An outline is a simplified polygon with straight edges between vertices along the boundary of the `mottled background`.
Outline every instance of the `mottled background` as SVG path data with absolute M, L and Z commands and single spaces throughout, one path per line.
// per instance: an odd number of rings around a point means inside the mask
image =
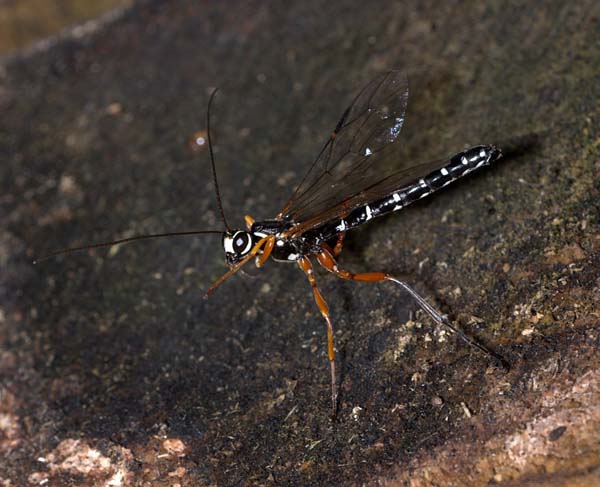
M 598 342 L 600 290 L 600 75 L 600 8 L 597 2 L 388 2 L 226 2 L 138 1 L 48 39 L 7 52 L 0 61 L 0 486 L 36 485 L 85 486 L 406 485 L 591 486 L 600 483 L 600 376 Z M 218 237 L 185 237 L 92 251 L 32 264 L 33 257 L 62 247 L 150 232 L 219 227 L 206 151 L 189 141 L 203 129 L 208 95 L 215 86 L 223 88 L 214 108 L 214 136 L 225 211 L 238 226 L 247 212 L 260 219 L 274 216 L 357 89 L 374 75 L 392 67 L 406 70 L 412 93 L 397 157 L 423 161 L 445 157 L 477 143 L 496 143 L 506 152 L 504 160 L 399 213 L 350 233 L 341 263 L 351 270 L 383 270 L 402 275 L 471 335 L 505 356 L 513 366 L 509 373 L 432 324 L 400 290 L 388 285 L 346 283 L 319 272 L 318 278 L 333 314 L 342 380 L 338 422 L 329 419 L 329 382 L 324 329 L 305 279 L 295 267 L 275 264 L 228 281 L 206 302 L 200 296 L 225 269 Z M 2 14 L 19 3 L 0 1 Z

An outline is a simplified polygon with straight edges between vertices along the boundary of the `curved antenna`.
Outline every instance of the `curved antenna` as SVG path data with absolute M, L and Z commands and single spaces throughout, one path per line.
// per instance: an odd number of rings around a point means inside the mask
M 207 111 L 207 134 L 212 171 L 216 197 L 217 203 L 221 216 L 222 220 L 227 231 L 231 233 L 231 229 L 228 224 L 225 216 L 222 204 L 219 188 L 217 177 L 215 162 L 212 143 L 211 137 L 210 120 L 210 112 L 213 100 L 215 96 L 218 91 L 218 88 L 215 88 L 212 93 L 209 100 Z
M 64 254 L 84 250 L 111 246 L 139 240 L 177 236 L 184 236 L 204 234 L 217 234 L 222 235 L 223 231 L 213 230 L 202 230 L 198 231 L 194 230 L 195 231 L 173 232 L 157 234 L 140 235 L 121 239 L 107 242 L 104 242 L 69 248 L 59 250 L 33 260 L 33 264 Z

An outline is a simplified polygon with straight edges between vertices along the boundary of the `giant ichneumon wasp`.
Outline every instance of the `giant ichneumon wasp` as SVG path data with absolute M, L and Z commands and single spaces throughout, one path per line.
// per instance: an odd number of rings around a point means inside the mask
M 327 141 L 286 203 L 274 219 L 258 221 L 246 215 L 246 230 L 231 229 L 225 217 L 218 186 L 210 129 L 210 109 L 216 90 L 211 95 L 207 111 L 207 134 L 216 199 L 225 230 L 204 230 L 145 235 L 61 250 L 43 258 L 74 251 L 107 246 L 144 239 L 181 235 L 220 234 L 229 270 L 210 287 L 205 296 L 211 295 L 220 284 L 253 259 L 260 268 L 270 256 L 276 261 L 295 262 L 308 278 L 317 306 L 327 325 L 328 356 L 330 364 L 332 413 L 335 417 L 337 398 L 334 334 L 328 307 L 318 288 L 313 272 L 311 257 L 328 271 L 343 279 L 371 282 L 390 281 L 402 287 L 434 321 L 450 329 L 470 345 L 497 359 L 504 367 L 508 366 L 502 357 L 466 335 L 450 323 L 446 316 L 440 313 L 404 281 L 383 272 L 352 273 L 339 267 L 335 258 L 340 254 L 346 232 L 379 216 L 399 210 L 473 171 L 496 161 L 501 155 L 500 150 L 488 144 L 473 147 L 445 160 L 423 164 L 407 164 L 393 172 L 383 171 L 381 166 L 402 128 L 408 96 L 407 78 L 399 71 L 389 71 L 377 77 L 364 86 L 344 112 Z

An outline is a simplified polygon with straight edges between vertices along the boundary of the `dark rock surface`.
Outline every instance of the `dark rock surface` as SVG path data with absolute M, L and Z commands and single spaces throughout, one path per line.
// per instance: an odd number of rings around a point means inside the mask
M 5 59 L 0 69 L 0 219 L 0 485 L 219 485 L 597 485 L 600 480 L 600 376 L 598 345 L 600 289 L 600 45 L 600 9 L 597 2 L 371 2 L 304 2 L 291 6 L 258 2 L 191 2 L 144 2 L 96 30 L 65 37 L 47 47 Z M 412 93 L 399 155 L 425 161 L 480 143 L 496 143 L 506 151 L 505 160 L 394 216 L 384 218 L 350 234 L 341 263 L 350 270 L 382 270 L 402 274 L 468 332 L 507 357 L 513 366 L 508 373 L 432 324 L 401 291 L 388 285 L 350 284 L 319 273 L 318 277 L 333 312 L 342 379 L 338 422 L 330 422 L 325 330 L 303 276 L 295 267 L 270 263 L 261 271 L 229 280 L 206 302 L 202 292 L 225 270 L 218 237 L 183 238 L 134 244 L 30 264 L 33 257 L 58 248 L 139 233 L 219 227 L 206 152 L 190 150 L 189 137 L 203 127 L 208 94 L 215 85 L 224 88 L 215 105 L 214 122 L 222 196 L 229 219 L 241 226 L 246 212 L 257 218 L 272 218 L 358 88 L 375 74 L 393 66 L 407 70 Z

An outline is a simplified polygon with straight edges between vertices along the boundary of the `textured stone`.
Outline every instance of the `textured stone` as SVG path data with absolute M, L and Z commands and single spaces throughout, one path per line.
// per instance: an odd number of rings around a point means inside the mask
M 50 485 L 367 485 L 599 485 L 598 344 L 600 155 L 599 8 L 596 2 L 374 2 L 297 2 L 293 5 L 258 2 L 143 2 L 107 22 L 3 60 L 0 83 L 0 213 L 2 233 L 0 240 L 0 484 L 19 485 L 48 481 Z M 451 155 L 472 144 L 495 143 L 506 152 L 502 162 L 396 214 L 349 233 L 341 262 L 348 269 L 400 273 L 469 333 L 506 357 L 513 366 L 509 373 L 430 323 L 403 292 L 390 286 L 341 282 L 320 272 L 317 277 L 332 309 L 341 371 L 339 419 L 331 424 L 325 330 L 303 275 L 294 266 L 274 265 L 227 280 L 207 302 L 200 296 L 225 269 L 219 237 L 181 238 L 111 247 L 31 264 L 32 258 L 58 248 L 152 232 L 220 227 L 206 150 L 189 142 L 204 130 L 207 99 L 214 86 L 220 86 L 212 120 L 224 208 L 232 225 L 243 226 L 243 216 L 273 218 L 356 91 L 376 73 L 396 66 L 408 72 L 411 96 L 397 157 L 423 162 Z

